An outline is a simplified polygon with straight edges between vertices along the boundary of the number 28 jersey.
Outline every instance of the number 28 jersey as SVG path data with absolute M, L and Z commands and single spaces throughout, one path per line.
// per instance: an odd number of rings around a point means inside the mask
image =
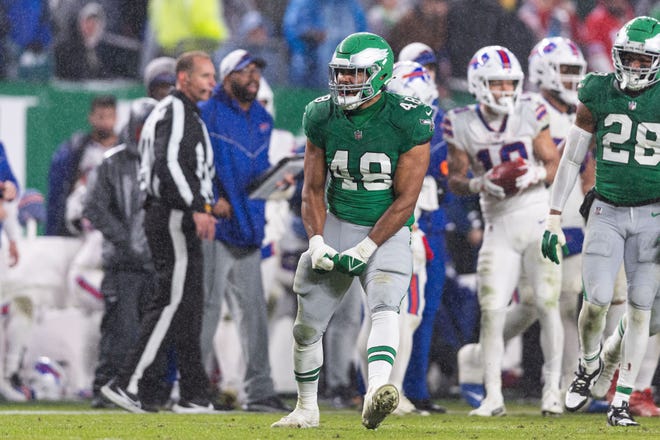
M 326 192 L 329 211 L 341 219 L 358 225 L 373 226 L 394 201 L 393 180 L 400 155 L 417 145 L 429 142 L 434 132 L 432 109 L 414 98 L 383 92 L 379 100 L 371 106 L 352 115 L 346 113 L 332 102 L 330 95 L 319 97 L 307 105 L 303 118 L 303 129 L 309 141 L 325 151 L 325 160 L 330 174 Z M 410 226 L 415 218 L 411 217 L 406 224 Z
M 635 206 L 660 200 L 660 87 L 657 83 L 634 97 L 620 91 L 615 82 L 614 74 L 592 74 L 587 75 L 581 84 L 578 93 L 579 99 L 591 112 L 596 123 L 596 181 L 595 185 L 597 192 L 613 203 L 624 206 Z

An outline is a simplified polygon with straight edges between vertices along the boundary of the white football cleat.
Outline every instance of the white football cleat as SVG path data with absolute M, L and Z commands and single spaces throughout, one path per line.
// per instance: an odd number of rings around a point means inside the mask
M 563 414 L 563 408 L 561 400 L 561 393 L 559 388 L 549 388 L 543 392 L 541 409 L 542 415 L 547 416 L 555 416 Z
M 270 428 L 296 428 L 300 429 L 315 428 L 319 426 L 320 417 L 318 408 L 314 409 L 303 409 L 297 406 L 291 413 L 283 417 L 278 421 L 272 424 Z
M 629 403 L 624 401 L 620 406 L 616 407 L 611 405 L 608 410 L 607 417 L 607 421 L 610 426 L 639 426 L 639 423 L 635 421 L 633 417 L 630 413 L 629 407 Z
M 368 391 L 364 400 L 362 415 L 362 424 L 368 429 L 376 429 L 388 415 L 392 413 L 399 404 L 399 393 L 396 387 L 390 384 L 381 385 L 375 392 Z
M 494 417 L 498 417 L 506 415 L 506 409 L 502 400 L 498 400 L 490 399 L 486 397 L 478 408 L 474 409 L 469 412 L 469 416 Z
M 578 367 L 578 371 L 575 372 L 575 376 L 566 393 L 565 400 L 565 407 L 568 411 L 573 412 L 578 410 L 586 404 L 591 396 L 591 392 L 590 390 L 600 375 L 604 367 L 602 359 L 599 359 L 599 364 L 597 369 L 591 373 L 587 372 L 581 361 L 579 361 Z

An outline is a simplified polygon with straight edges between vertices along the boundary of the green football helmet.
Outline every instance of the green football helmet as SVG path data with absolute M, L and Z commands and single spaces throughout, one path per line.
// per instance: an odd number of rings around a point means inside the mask
M 346 110 L 353 110 L 380 93 L 392 77 L 394 58 L 392 49 L 386 41 L 381 37 L 372 33 L 363 32 L 351 34 L 339 43 L 329 64 L 329 87 L 334 103 Z M 353 75 L 356 79 L 364 78 L 363 82 L 347 83 L 338 81 L 338 75 L 341 73 Z
M 622 89 L 628 89 L 634 91 L 640 90 L 648 87 L 660 80 L 658 73 L 660 69 L 660 22 L 654 18 L 643 16 L 632 19 L 619 30 L 616 36 L 612 50 L 612 56 L 615 69 L 615 75 Z M 631 67 L 628 60 L 632 54 L 641 54 L 651 57 L 651 67 Z

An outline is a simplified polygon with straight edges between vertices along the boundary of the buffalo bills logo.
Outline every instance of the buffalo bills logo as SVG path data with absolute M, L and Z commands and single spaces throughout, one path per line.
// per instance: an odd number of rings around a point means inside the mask
M 485 65 L 490 58 L 488 54 L 489 53 L 483 53 L 480 58 L 476 57 L 473 57 L 469 64 L 472 69 L 476 69 L 481 65 Z
M 542 50 L 544 54 L 548 54 L 551 53 L 557 49 L 557 45 L 553 42 L 550 43 L 545 45 Z

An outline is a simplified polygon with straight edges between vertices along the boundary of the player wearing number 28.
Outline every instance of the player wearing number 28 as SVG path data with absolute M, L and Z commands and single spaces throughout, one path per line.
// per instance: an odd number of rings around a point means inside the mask
M 330 63 L 330 94 L 316 99 L 306 107 L 303 123 L 307 141 L 305 154 L 302 217 L 309 239 L 309 248 L 300 258 L 294 281 L 294 289 L 298 299 L 298 311 L 294 327 L 294 371 L 298 389 L 298 401 L 294 411 L 272 426 L 305 428 L 319 426 L 317 387 L 323 359 L 322 336 L 333 313 L 353 282 L 360 282 L 366 294 L 372 326 L 368 339 L 368 381 L 362 416 L 363 426 L 374 430 L 398 404 L 398 390 L 388 381 L 399 343 L 398 316 L 400 303 L 407 291 L 412 271 L 412 257 L 410 245 L 413 212 L 429 162 L 430 140 L 434 131 L 433 110 L 416 99 L 385 92 L 384 87 L 392 77 L 393 55 L 389 44 L 379 36 L 367 32 L 348 35 L 338 46 Z
M 628 403 L 648 342 L 652 306 L 659 287 L 659 269 L 654 260 L 660 226 L 660 86 L 660 22 L 650 17 L 638 17 L 625 24 L 617 34 L 612 51 L 615 72 L 607 74 L 590 74 L 583 81 L 578 92 L 579 101 L 575 123 L 569 132 L 551 198 L 550 211 L 542 249 L 547 258 L 559 264 L 559 249 L 566 241 L 559 225 L 561 214 L 586 152 L 593 145 L 596 164 L 595 199 L 590 207 L 583 250 L 584 301 L 579 315 L 578 324 L 581 357 L 575 377 L 566 395 L 565 407 L 573 412 L 588 402 L 591 387 L 602 372 L 601 339 L 607 311 L 612 298 L 617 271 L 623 262 L 628 282 L 627 328 L 623 338 L 619 376 L 615 394 L 608 413 L 608 424 L 619 426 L 638 425 L 630 416 Z
M 484 236 L 477 263 L 478 295 L 481 312 L 480 336 L 486 397 L 469 415 L 484 416 L 500 416 L 506 413 L 501 387 L 501 367 L 504 351 L 503 331 L 507 307 L 522 275 L 532 291 L 541 326 L 541 346 L 544 357 L 544 392 L 559 393 L 563 333 L 558 304 L 561 276 L 559 269 L 539 255 L 543 228 L 547 215 L 549 195 L 545 185 L 551 184 L 559 162 L 559 154 L 550 134 L 548 112 L 538 95 L 521 93 L 524 76 L 518 60 L 512 52 L 502 46 L 487 46 L 476 52 L 468 66 L 468 88 L 479 102 L 470 106 L 449 111 L 443 121 L 443 134 L 448 146 L 449 184 L 451 190 L 458 194 L 478 193 L 485 224 Z M 493 168 L 502 163 L 522 159 L 525 172 L 507 186 L 515 186 L 518 191 L 510 195 L 491 179 Z M 467 177 L 470 169 L 473 177 Z

